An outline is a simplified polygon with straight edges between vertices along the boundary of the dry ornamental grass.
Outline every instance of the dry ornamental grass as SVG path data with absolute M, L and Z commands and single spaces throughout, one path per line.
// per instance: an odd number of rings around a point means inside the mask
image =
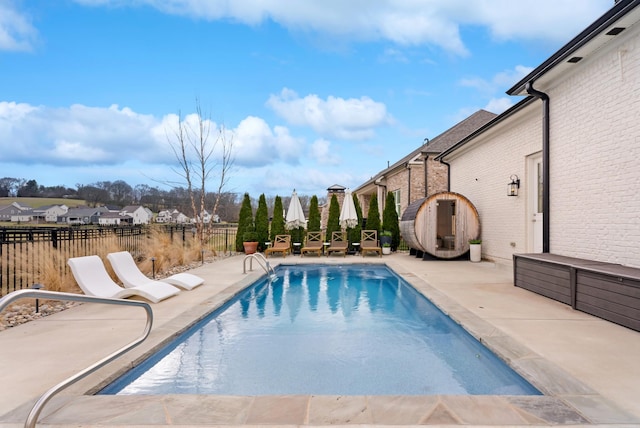
M 173 239 L 166 233 L 158 229 L 152 229 L 144 238 L 137 251 L 131 252 L 142 273 L 151 278 L 155 269 L 156 278 L 161 278 L 172 274 L 191 269 L 203 262 L 212 262 L 218 254 L 214 251 L 202 250 L 200 243 L 194 239 L 189 239 L 184 242 L 180 239 Z M 66 265 L 67 258 L 78 256 L 75 248 L 62 246 L 55 251 L 50 250 L 50 244 L 46 242 L 33 242 L 28 251 L 20 252 L 21 256 L 11 260 L 16 265 L 10 272 L 15 272 L 16 278 L 27 284 L 43 284 L 43 290 L 61 292 L 82 293 Z M 37 313 L 33 299 L 11 305 L 0 316 L 0 331 L 36 319 L 61 311 L 78 304 L 78 302 L 40 301 Z M 107 253 L 123 251 L 115 239 L 102 241 L 93 254 L 100 256 L 112 278 L 119 283 L 106 257 Z

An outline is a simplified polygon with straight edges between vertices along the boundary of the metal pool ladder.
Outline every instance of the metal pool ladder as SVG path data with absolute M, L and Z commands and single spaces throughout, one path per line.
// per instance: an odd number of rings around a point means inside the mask
M 246 264 L 247 260 L 249 260 L 249 270 L 252 271 L 253 269 L 252 265 L 254 259 L 257 260 L 258 264 L 263 268 L 265 272 L 268 276 L 270 280 L 275 280 L 278 278 L 274 270 L 271 266 L 268 260 L 260 253 L 254 253 L 245 256 L 243 260 L 243 273 L 245 274 L 247 273 Z
M 10 304 L 17 300 L 24 298 L 46 299 L 64 301 L 71 301 L 142 307 L 146 312 L 147 316 L 145 328 L 141 336 L 133 341 L 99 361 L 88 367 L 51 388 L 47 391 L 36 401 L 25 422 L 25 428 L 31 428 L 35 427 L 38 418 L 44 405 L 57 393 L 92 373 L 127 352 L 141 343 L 149 336 L 153 322 L 153 315 L 151 307 L 148 303 L 139 301 L 118 299 L 105 298 L 69 293 L 25 289 L 13 292 L 0 299 L 0 313 Z

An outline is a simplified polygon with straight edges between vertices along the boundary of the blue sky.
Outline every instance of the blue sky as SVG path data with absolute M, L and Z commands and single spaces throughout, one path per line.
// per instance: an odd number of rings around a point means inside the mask
M 500 113 L 520 100 L 506 95 L 505 91 L 615 4 L 613 0 L 308 0 L 0 0 L 0 177 L 34 179 L 45 186 L 86 184 L 117 180 L 163 188 L 180 179 L 171 146 L 178 114 L 188 120 L 199 104 L 204 117 L 211 120 L 212 129 L 224 128 L 229 142 L 233 141 L 235 160 L 226 191 L 287 196 L 295 188 L 300 194 L 324 196 L 327 187 L 336 184 L 354 188 L 387 166 L 479 109 Z M 208 189 L 216 189 L 218 180 L 213 176 Z

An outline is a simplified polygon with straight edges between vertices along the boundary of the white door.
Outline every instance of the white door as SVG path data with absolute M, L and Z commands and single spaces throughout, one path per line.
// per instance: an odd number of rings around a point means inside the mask
M 530 197 L 529 205 L 531 214 L 530 219 L 531 225 L 530 229 L 531 233 L 531 251 L 534 253 L 542 253 L 543 249 L 543 206 L 542 202 L 543 198 L 543 164 L 541 155 L 536 155 L 530 159 L 529 180 L 528 179 L 529 186 L 528 193 Z

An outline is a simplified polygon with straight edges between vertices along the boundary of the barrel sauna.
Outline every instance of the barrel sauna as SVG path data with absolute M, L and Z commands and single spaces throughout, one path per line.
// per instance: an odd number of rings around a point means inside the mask
M 477 210 L 467 198 L 460 194 L 452 192 L 441 192 L 413 202 L 405 209 L 400 222 L 400 230 L 402 237 L 410 248 L 426 253 L 438 258 L 449 259 L 458 257 L 469 251 L 469 239 L 479 239 L 480 233 L 480 224 Z

